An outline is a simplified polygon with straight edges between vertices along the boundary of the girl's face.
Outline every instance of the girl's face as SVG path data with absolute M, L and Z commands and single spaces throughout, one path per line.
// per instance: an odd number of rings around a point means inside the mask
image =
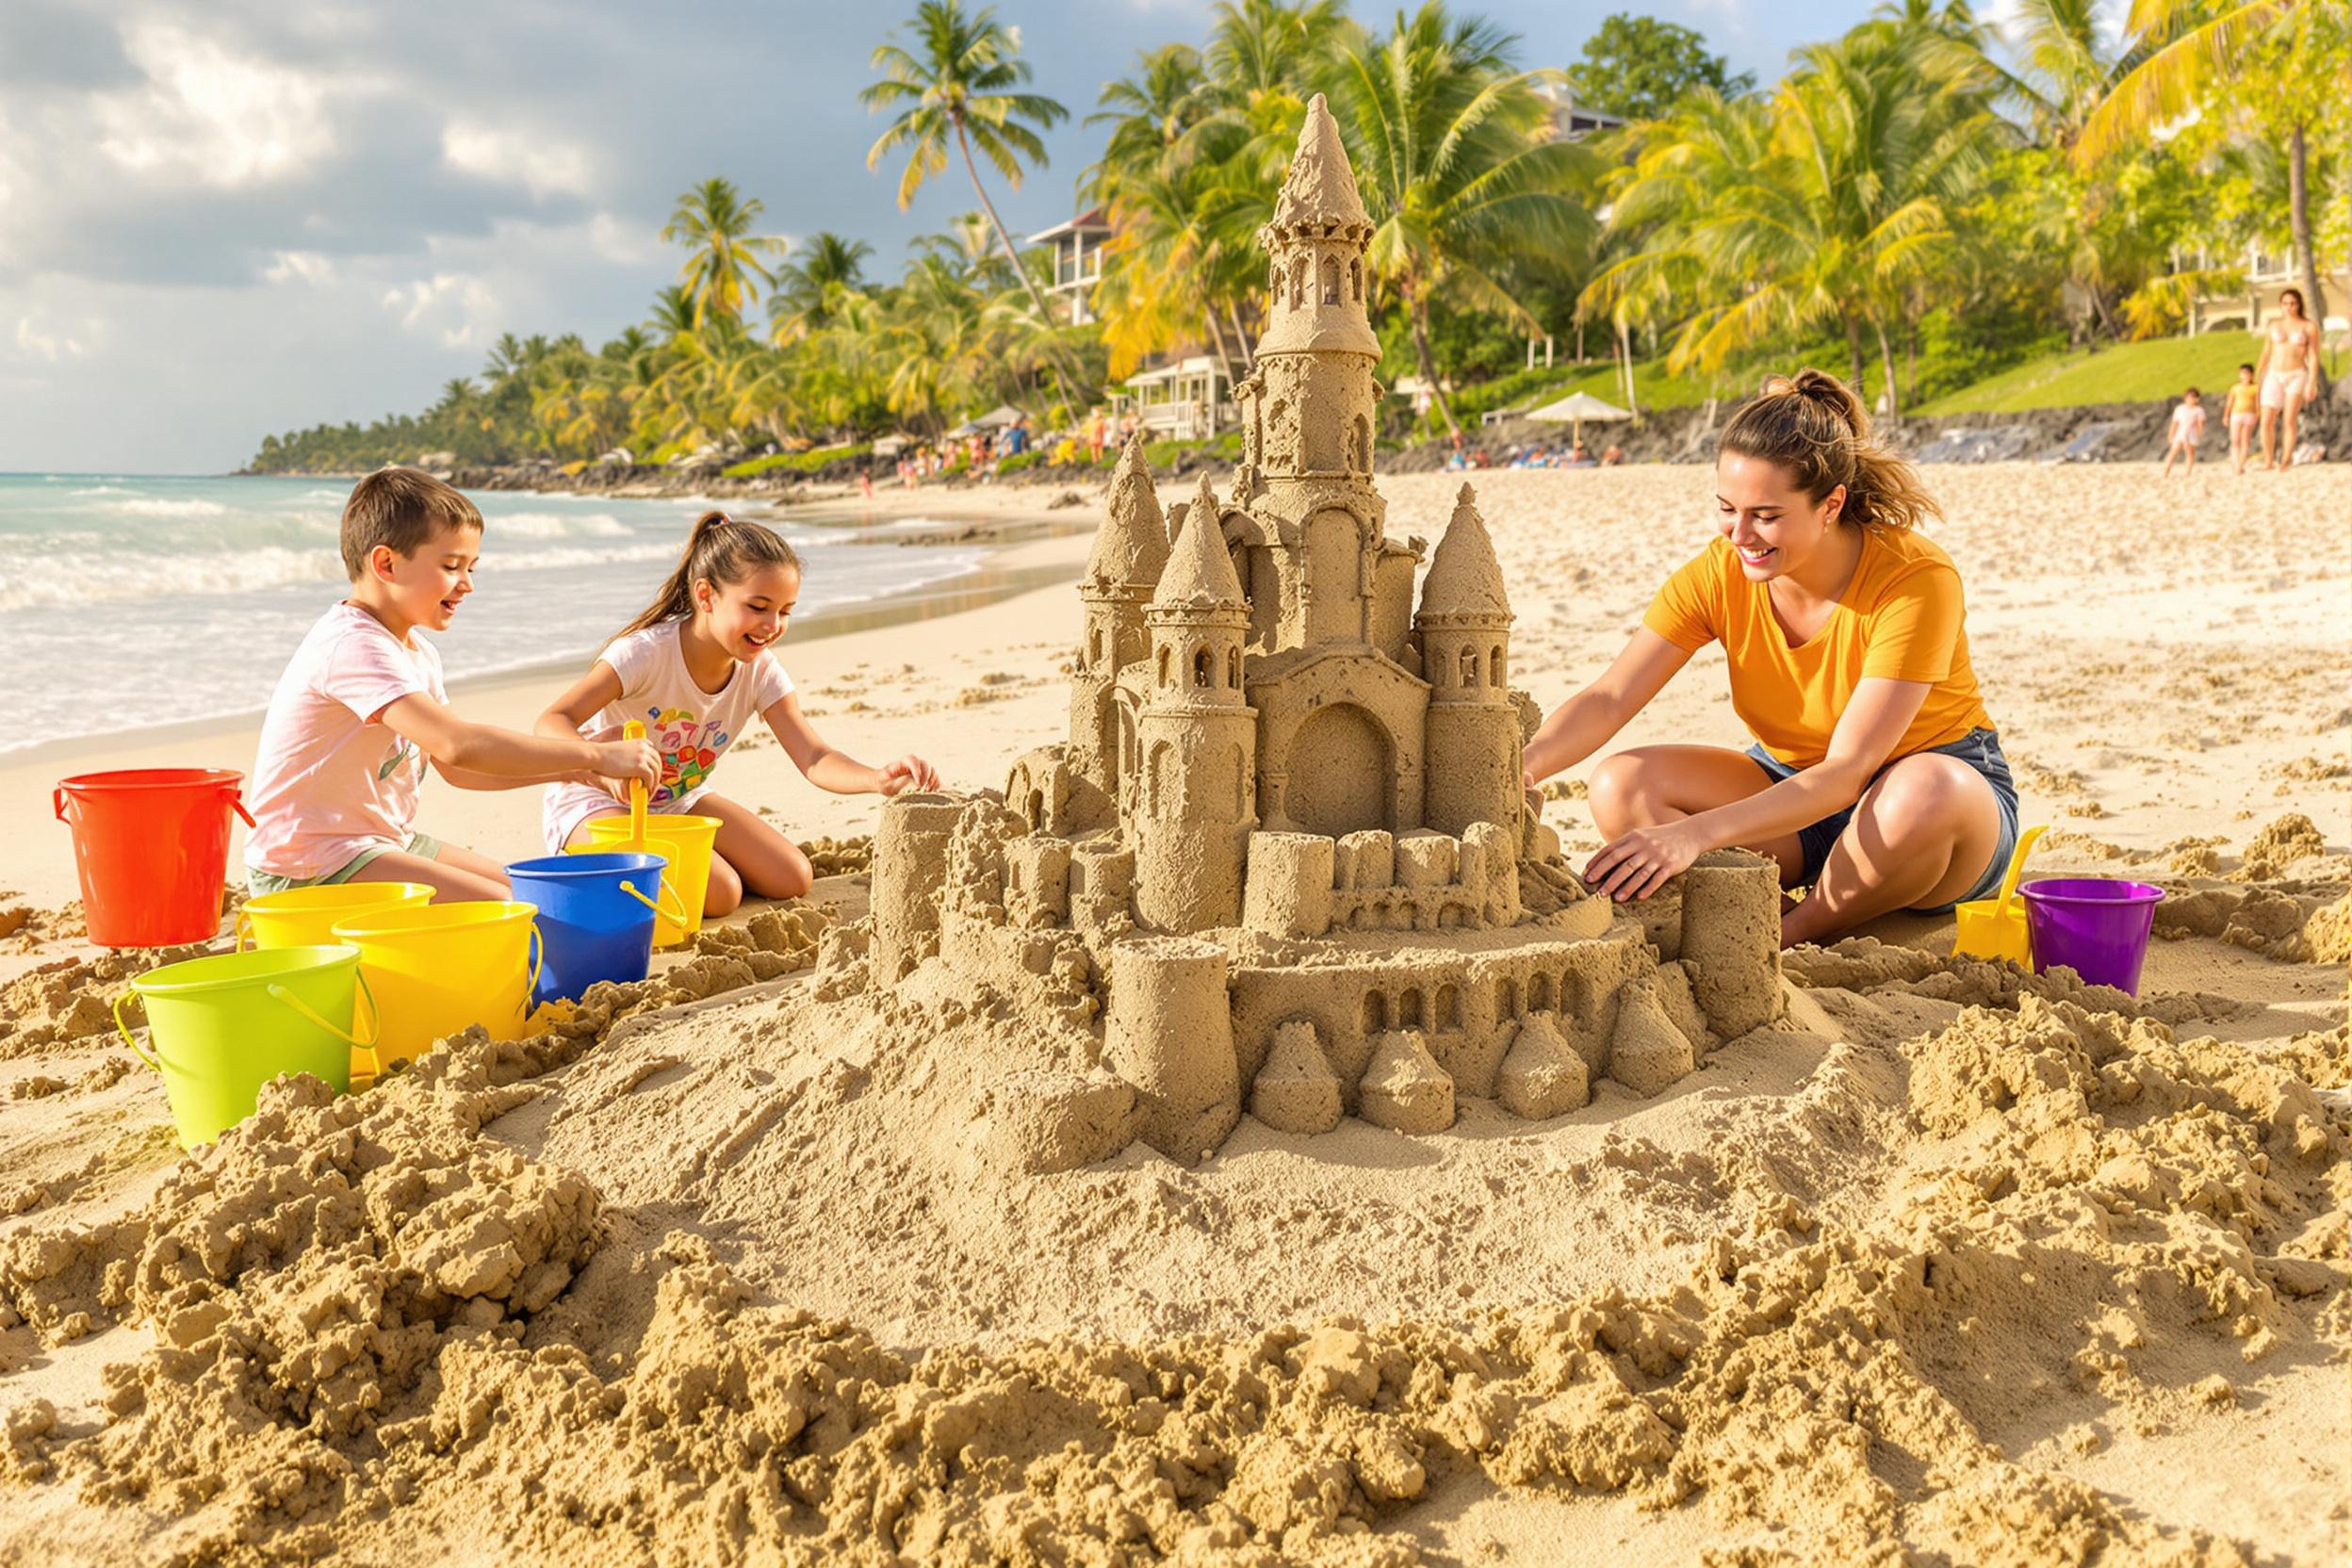
M 1796 486 L 1788 469 L 1766 459 L 1726 451 L 1718 460 L 1718 526 L 1733 545 L 1743 573 L 1749 581 L 1767 582 L 1799 568 L 1832 538 L 1847 490 L 1836 486 L 1818 503 Z
M 799 573 L 787 565 L 759 567 L 738 581 L 724 585 L 698 579 L 694 589 L 698 615 L 706 631 L 738 662 L 749 662 L 781 638 L 796 601 L 800 584 Z

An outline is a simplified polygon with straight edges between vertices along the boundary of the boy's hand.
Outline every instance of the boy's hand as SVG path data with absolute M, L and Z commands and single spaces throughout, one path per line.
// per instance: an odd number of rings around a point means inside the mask
M 907 755 L 880 768 L 880 782 L 876 792 L 887 798 L 895 796 L 910 788 L 920 791 L 936 790 L 939 786 L 938 775 L 932 765 L 919 757 Z
M 649 791 L 659 784 L 662 758 L 651 740 L 638 739 L 597 743 L 596 747 L 597 758 L 594 770 L 605 777 L 624 784 L 632 780 L 644 783 Z M 626 800 L 626 791 L 615 791 L 616 798 Z

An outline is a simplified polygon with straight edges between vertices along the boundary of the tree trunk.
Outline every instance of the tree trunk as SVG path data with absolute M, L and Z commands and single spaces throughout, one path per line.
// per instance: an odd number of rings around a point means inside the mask
M 1229 301 L 1226 307 L 1228 321 L 1234 335 L 1234 341 L 1239 347 L 1245 374 L 1255 368 L 1255 347 L 1244 326 L 1237 304 Z
M 1860 323 L 1858 319 L 1849 317 L 1843 321 L 1849 346 L 1851 386 L 1857 400 L 1864 400 L 1864 406 L 1868 406 L 1865 397 L 1865 363 Z
M 1897 392 L 1892 346 L 1886 332 L 1884 324 L 1874 318 L 1872 322 L 1881 351 L 1882 370 L 1885 385 L 1886 416 L 1891 421 L 1899 421 L 1901 417 L 1901 406 Z
M 1221 374 L 1229 388 L 1235 377 L 1225 336 L 1214 309 L 1206 309 L 1202 316 L 1211 339 L 1214 353 Z
M 1617 333 L 1622 376 L 1628 411 L 1639 424 L 1641 413 L 1633 370 L 1629 333 L 1625 318 L 1621 316 L 1616 318 Z
M 975 192 L 1017 277 L 1028 294 L 1049 334 L 1054 325 L 1052 312 L 1045 298 L 1021 262 L 1020 255 L 982 184 L 961 119 L 955 122 L 960 151 Z M 1057 343 L 1051 350 L 1073 400 L 1082 400 L 1088 390 Z
M 1429 340 L 1429 318 L 1427 300 L 1412 293 L 1412 279 L 1407 279 L 1408 297 L 1412 299 L 1411 318 L 1413 342 L 1419 372 L 1429 388 L 1435 405 L 1441 413 L 1451 434 L 1459 438 L 1462 431 L 1435 369 Z
M 2308 155 L 2305 125 L 2297 122 L 2289 137 L 2290 233 L 2305 299 L 2305 316 L 2319 327 L 2319 340 L 2324 340 L 2328 305 L 2316 267 L 2309 202 Z M 2328 386 L 2324 355 L 2314 352 L 2314 363 L 2319 381 L 2317 391 L 2324 396 Z

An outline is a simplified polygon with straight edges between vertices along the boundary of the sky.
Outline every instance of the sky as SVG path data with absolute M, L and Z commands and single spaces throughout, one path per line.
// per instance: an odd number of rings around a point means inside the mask
M 645 314 L 682 254 L 655 237 L 681 189 L 717 173 L 765 204 L 762 232 L 792 238 L 827 229 L 870 241 L 886 274 L 913 237 L 975 207 L 959 167 L 896 209 L 894 164 L 869 173 L 864 155 L 883 124 L 858 103 L 872 51 L 914 1 L 846 6 L 802 0 L 7 0 L 0 4 L 0 471 L 213 473 L 239 466 L 268 433 L 423 409 L 449 378 L 476 373 L 498 335 L 577 332 L 593 347 Z M 1210 0 L 997 0 L 1000 20 L 1018 24 L 1037 89 L 1072 108 L 1021 189 L 990 188 L 1017 237 L 1065 219 L 1104 131 L 1082 124 L 1104 80 L 1127 74 L 1139 49 L 1206 37 Z M 1649 10 L 1699 30 L 1733 68 L 1774 80 L 1794 44 L 1838 34 L 1871 8 L 1856 0 L 1788 7 L 1740 0 L 1665 0 Z M 1567 65 L 1616 0 L 1487 0 L 1474 8 L 1521 35 L 1524 65 Z M 1389 10 L 1357 0 L 1358 18 L 1380 28 Z

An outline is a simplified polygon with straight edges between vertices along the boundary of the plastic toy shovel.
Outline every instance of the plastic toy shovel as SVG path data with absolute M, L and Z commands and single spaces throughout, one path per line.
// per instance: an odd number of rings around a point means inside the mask
M 634 850 L 642 852 L 646 846 L 647 790 L 642 779 L 632 778 L 629 785 L 629 842 Z M 646 730 L 642 721 L 630 720 L 624 724 L 624 738 L 630 740 L 643 740 Z M 2009 885 L 2014 886 L 2016 869 L 2013 865 Z M 2009 890 L 2004 886 L 2004 898 Z
M 2027 857 L 2046 826 L 2035 825 L 2021 836 L 2008 866 L 1997 899 L 1964 902 L 1955 906 L 1957 925 L 1952 955 L 1989 959 L 2008 959 L 2023 967 L 2030 962 L 2030 947 L 2025 906 L 2016 895 Z

